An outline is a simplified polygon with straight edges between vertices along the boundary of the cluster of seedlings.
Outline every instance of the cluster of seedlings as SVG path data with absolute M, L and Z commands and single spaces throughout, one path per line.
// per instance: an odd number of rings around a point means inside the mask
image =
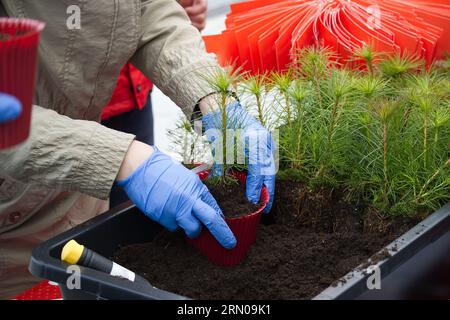
M 406 53 L 388 56 L 374 52 L 368 45 L 354 53 L 354 60 L 343 63 L 327 48 L 311 47 L 300 50 L 296 55 L 290 68 L 282 73 L 277 72 L 253 75 L 239 73 L 239 69 L 231 72 L 218 71 L 208 77 L 208 81 L 218 94 L 218 102 L 222 115 L 223 140 L 222 147 L 226 149 L 227 131 L 226 105 L 229 99 L 234 99 L 230 92 L 237 92 L 237 99 L 266 127 L 272 131 L 277 130 L 280 169 L 279 176 L 297 180 L 308 186 L 311 191 L 323 187 L 344 189 L 346 198 L 350 201 L 361 201 L 374 208 L 380 213 L 394 215 L 423 215 L 437 209 L 450 199 L 450 82 L 449 59 L 428 66 Z M 183 148 L 193 154 L 196 147 L 191 143 Z M 195 135 L 186 121 L 183 130 Z M 223 149 L 224 156 L 231 151 Z
M 114 259 L 142 275 L 159 288 L 197 299 L 309 299 L 315 296 L 358 265 L 365 266 L 368 258 L 415 225 L 420 220 L 450 200 L 450 96 L 449 59 L 427 67 L 419 60 L 405 54 L 383 56 L 366 47 L 356 52 L 353 59 L 343 63 L 327 48 L 310 47 L 298 52 L 291 67 L 283 73 L 243 74 L 239 71 L 217 71 L 205 76 L 216 94 L 218 109 L 214 126 L 220 132 L 212 144 L 213 157 L 219 154 L 238 157 L 246 142 L 227 128 L 242 128 L 239 117 L 228 118 L 227 108 L 237 101 L 269 130 L 276 141 L 279 167 L 274 205 L 269 215 L 261 214 L 264 223 L 254 225 L 258 230 L 244 258 L 238 265 L 228 266 L 216 265 L 200 246 L 191 247 L 185 243 L 183 234 L 161 233 L 153 242 L 122 248 Z M 238 183 L 229 170 L 245 169 L 246 163 L 228 163 L 220 168 L 221 176 L 204 181 L 228 219 L 246 221 L 258 207 L 246 207 L 245 185 Z M 205 162 L 205 154 L 212 154 L 201 131 L 193 130 L 190 121 L 182 120 L 171 136 L 178 153 L 187 165 Z M 237 228 L 236 237 L 250 238 L 247 229 Z M 385 250 L 380 252 L 369 263 L 388 258 Z M 214 239 L 198 240 L 211 245 Z

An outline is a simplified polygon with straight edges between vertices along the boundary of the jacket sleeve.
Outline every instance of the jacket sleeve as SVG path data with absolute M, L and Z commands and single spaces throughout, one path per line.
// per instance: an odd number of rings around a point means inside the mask
M 32 120 L 30 137 L 26 142 L 17 147 L 0 152 L 0 173 L 19 181 L 30 184 L 37 184 L 66 191 L 77 191 L 101 199 L 108 199 L 112 185 L 115 180 L 124 157 L 135 136 L 109 129 L 97 123 L 83 120 L 73 120 L 48 109 L 34 106 Z
M 141 0 L 141 32 L 138 50 L 132 58 L 132 63 L 151 79 L 154 83 L 182 109 L 189 118 L 194 107 L 201 99 L 214 91 L 208 83 L 207 77 L 215 72 L 219 67 L 215 55 L 206 53 L 204 43 L 198 30 L 192 26 L 186 13 L 176 0 Z

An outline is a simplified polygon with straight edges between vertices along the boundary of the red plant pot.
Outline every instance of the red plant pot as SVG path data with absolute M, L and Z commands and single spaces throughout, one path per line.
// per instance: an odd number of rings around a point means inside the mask
M 231 266 L 240 264 L 246 256 L 249 249 L 254 243 L 256 240 L 257 229 L 259 225 L 262 211 L 264 210 L 269 200 L 269 195 L 266 187 L 263 187 L 261 194 L 261 199 L 264 203 L 257 211 L 241 217 L 226 218 L 225 220 L 228 225 L 235 236 L 237 241 L 236 247 L 230 250 L 223 248 L 206 228 L 204 228 L 199 236 L 195 239 L 186 238 L 188 243 L 189 243 L 196 248 L 212 262 L 218 265 L 227 266 Z M 246 173 L 240 172 L 236 172 L 232 174 L 238 179 L 241 184 L 245 184 L 247 176 Z M 207 179 L 209 175 L 209 172 L 202 172 L 197 175 L 203 180 Z
M 6 35 L 5 39 L 0 38 L 0 92 L 9 94 L 15 96 L 22 104 L 23 109 L 19 118 L 5 124 L 0 124 L 0 149 L 3 149 L 14 146 L 24 141 L 28 138 L 30 130 L 31 113 L 34 91 L 37 56 L 40 34 L 46 24 L 38 21 L 27 19 L 5 18 L 0 18 L 0 34 Z

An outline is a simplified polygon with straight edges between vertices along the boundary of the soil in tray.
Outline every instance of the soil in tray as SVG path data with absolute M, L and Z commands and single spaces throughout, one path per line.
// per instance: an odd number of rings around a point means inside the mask
M 207 182 L 206 180 L 206 184 L 211 193 L 215 198 L 225 217 L 229 217 L 230 218 L 244 216 L 256 212 L 262 205 L 262 203 L 254 204 L 250 203 L 247 199 L 245 191 L 245 185 L 241 185 L 236 181 L 231 181 L 226 184 L 217 184 L 219 183 L 212 184 Z
M 380 217 L 370 210 L 361 206 L 347 204 L 338 193 L 323 189 L 313 193 L 306 190 L 300 183 L 288 181 L 278 181 L 277 194 L 273 211 L 276 223 L 260 226 L 255 244 L 250 249 L 247 257 L 241 265 L 233 267 L 222 267 L 214 265 L 184 241 L 184 236 L 181 232 L 173 234 L 164 231 L 150 243 L 133 245 L 121 248 L 115 253 L 114 260 L 148 279 L 153 286 L 195 299 L 308 299 L 313 297 L 360 264 L 418 222 L 411 219 L 388 219 Z

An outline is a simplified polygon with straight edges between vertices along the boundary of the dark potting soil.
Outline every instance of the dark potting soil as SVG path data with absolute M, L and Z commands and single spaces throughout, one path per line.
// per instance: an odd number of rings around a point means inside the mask
M 226 184 L 217 183 L 213 184 L 208 183 L 208 181 L 205 182 L 212 195 L 213 195 L 222 211 L 225 217 L 231 218 L 244 216 L 256 212 L 262 205 L 262 203 L 254 204 L 250 203 L 247 199 L 246 194 L 245 185 L 240 184 L 236 181 L 231 181 Z
M 336 284 L 336 280 L 359 265 L 418 222 L 416 220 L 399 218 L 384 218 L 376 214 L 374 210 L 346 203 L 338 192 L 324 189 L 311 193 L 298 182 L 278 181 L 277 190 L 283 191 L 277 193 L 272 213 L 277 223 L 269 225 L 261 225 L 258 231 L 257 240 L 250 250 L 247 257 L 241 265 L 233 267 L 222 267 L 213 265 L 197 251 L 186 243 L 182 233 L 171 234 L 163 231 L 153 242 L 120 248 L 113 258 L 116 262 L 129 268 L 146 278 L 153 286 L 195 299 L 310 299 L 332 284 Z

